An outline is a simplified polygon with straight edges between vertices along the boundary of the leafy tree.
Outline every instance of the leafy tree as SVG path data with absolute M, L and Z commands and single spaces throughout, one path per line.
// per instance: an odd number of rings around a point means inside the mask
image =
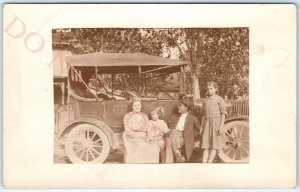
M 95 52 L 140 52 L 153 55 L 178 59 L 187 61 L 191 64 L 187 70 L 187 77 L 186 81 L 187 89 L 186 91 L 193 94 L 195 98 L 200 98 L 200 93 L 206 93 L 206 83 L 209 81 L 216 81 L 219 85 L 219 94 L 222 96 L 227 95 L 230 99 L 237 95 L 248 95 L 249 53 L 249 32 L 248 28 L 191 28 L 169 29 L 131 29 L 113 28 L 107 29 L 105 28 L 89 29 L 71 29 L 73 39 L 68 38 L 71 52 L 75 54 L 83 54 Z M 140 82 L 136 80 L 126 85 L 125 82 L 130 82 L 131 77 L 125 75 L 121 75 L 116 78 L 117 83 L 120 87 L 129 86 L 138 92 L 142 90 L 141 87 L 136 87 L 135 82 Z M 161 83 L 153 86 L 154 87 L 164 86 Z
M 177 48 L 179 52 L 178 58 L 190 62 L 189 78 L 188 80 L 189 84 L 188 91 L 193 91 L 194 97 L 199 98 L 201 93 L 206 93 L 206 83 L 209 81 L 216 81 L 219 85 L 219 91 L 222 96 L 226 95 L 233 99 L 234 94 L 243 95 L 248 95 L 248 76 L 249 70 L 248 66 L 249 60 L 249 32 L 247 28 L 204 28 L 202 29 L 166 29 L 164 34 L 168 40 L 165 46 L 170 49 Z

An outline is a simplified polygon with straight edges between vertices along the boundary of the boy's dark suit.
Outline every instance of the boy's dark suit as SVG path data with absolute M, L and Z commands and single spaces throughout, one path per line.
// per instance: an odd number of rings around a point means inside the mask
M 184 125 L 184 129 L 183 134 L 185 151 L 186 159 L 187 162 L 189 162 L 192 154 L 194 145 L 195 129 L 197 129 L 197 131 L 200 131 L 200 126 L 201 126 L 198 119 L 194 116 L 190 114 L 189 113 L 186 117 Z M 172 132 L 176 127 L 180 117 L 180 114 L 176 115 L 173 115 L 170 120 L 170 124 L 169 128 L 170 128 Z

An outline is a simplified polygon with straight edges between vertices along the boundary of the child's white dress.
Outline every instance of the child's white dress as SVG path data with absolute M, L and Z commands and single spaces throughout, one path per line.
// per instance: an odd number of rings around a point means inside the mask
M 165 147 L 165 143 L 163 138 L 164 134 L 165 134 L 170 131 L 169 130 L 167 125 L 164 120 L 159 119 L 155 121 L 154 120 L 150 120 L 148 125 L 147 134 L 148 137 L 150 141 L 155 141 L 161 149 Z

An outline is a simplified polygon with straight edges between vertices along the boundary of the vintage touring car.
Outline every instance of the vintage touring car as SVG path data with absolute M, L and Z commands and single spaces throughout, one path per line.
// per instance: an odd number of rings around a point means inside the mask
M 142 111 L 148 114 L 150 110 L 156 106 L 162 106 L 166 108 L 164 119 L 167 121 L 172 114 L 176 112 L 177 107 L 180 102 L 180 97 L 185 94 L 186 86 L 186 78 L 185 69 L 188 65 L 187 62 L 139 53 L 91 53 L 93 54 L 75 55 L 66 58 L 67 64 L 67 98 L 65 104 L 55 109 L 56 113 L 55 117 L 57 134 L 61 141 L 64 143 L 66 152 L 69 159 L 72 163 L 104 163 L 110 152 L 119 149 L 123 147 L 122 134 L 124 130 L 123 125 L 123 116 L 131 110 L 130 102 L 130 98 L 134 96 L 140 96 L 143 101 L 143 106 Z M 243 102 L 227 101 L 228 116 L 225 125 L 226 130 L 225 135 L 226 141 L 224 146 L 219 153 L 219 158 L 225 162 L 248 162 L 249 158 L 249 138 L 248 115 L 248 103 Z M 129 89 L 128 85 L 123 90 L 116 88 L 117 78 L 120 78 L 119 74 L 136 74 L 138 82 L 143 93 L 138 95 L 137 93 Z M 172 89 L 162 89 L 148 88 L 148 86 L 154 82 L 159 81 L 163 84 L 167 82 L 165 77 L 172 78 L 167 81 L 175 84 Z M 194 100 L 194 115 L 201 117 L 201 99 L 199 100 Z

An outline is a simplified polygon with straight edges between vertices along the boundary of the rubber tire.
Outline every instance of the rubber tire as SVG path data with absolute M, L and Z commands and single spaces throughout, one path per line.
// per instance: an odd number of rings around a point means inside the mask
M 69 159 L 72 163 L 83 163 L 87 164 L 98 163 L 104 163 L 107 158 L 109 154 L 110 150 L 110 144 L 109 140 L 107 136 L 101 129 L 101 128 L 95 126 L 91 124 L 80 124 L 73 128 L 67 136 L 66 140 L 65 145 L 66 152 Z M 74 152 L 73 147 L 73 141 L 78 132 L 83 131 L 85 130 L 90 130 L 97 133 L 98 137 L 99 135 L 101 139 L 103 144 L 102 152 L 95 160 L 91 161 L 84 161 L 78 157 L 77 156 Z

